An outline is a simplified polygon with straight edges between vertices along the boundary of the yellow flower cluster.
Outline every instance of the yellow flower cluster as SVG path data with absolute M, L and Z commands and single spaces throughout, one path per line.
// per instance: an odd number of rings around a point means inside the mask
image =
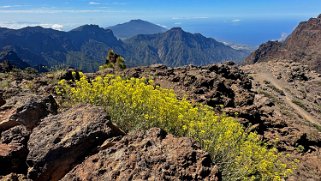
M 194 139 L 200 143 L 203 149 L 207 150 L 211 155 L 215 163 L 219 165 L 225 180 L 280 180 L 292 173 L 293 164 L 285 164 L 279 159 L 282 155 L 278 153 L 276 149 L 268 149 L 256 133 L 246 133 L 243 126 L 236 119 L 223 115 L 217 115 L 210 107 L 200 104 L 192 104 L 184 98 L 180 100 L 177 98 L 173 90 L 165 89 L 155 85 L 153 81 L 145 78 L 138 79 L 136 78 L 124 79 L 118 76 L 110 75 L 103 77 L 97 77 L 89 83 L 86 77 L 82 76 L 80 80 L 76 82 L 76 86 L 70 86 L 67 82 L 63 80 L 59 82 L 58 90 L 71 100 L 75 102 L 86 103 L 103 106 L 110 115 L 114 123 L 126 131 L 137 129 L 146 129 L 152 127 L 159 127 L 171 133 L 181 136 L 188 136 Z

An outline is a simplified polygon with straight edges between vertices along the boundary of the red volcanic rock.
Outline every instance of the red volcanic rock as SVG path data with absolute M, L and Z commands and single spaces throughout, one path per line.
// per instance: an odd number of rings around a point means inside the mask
M 119 141 L 107 140 L 103 146 L 104 150 L 100 151 L 99 153 L 88 158 L 81 164 L 77 166 L 61 180 L 79 180 L 83 181 L 90 180 L 149 180 L 209 180 L 214 181 L 219 180 L 218 168 L 213 164 L 209 154 L 203 151 L 197 146 L 196 142 L 188 138 L 177 138 L 169 134 L 158 128 L 153 128 L 147 131 L 133 132 L 125 136 Z

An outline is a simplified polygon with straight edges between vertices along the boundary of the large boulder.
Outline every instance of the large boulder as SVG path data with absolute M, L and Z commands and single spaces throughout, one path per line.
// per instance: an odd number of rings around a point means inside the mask
M 28 141 L 29 154 L 27 158 L 27 164 L 30 166 L 28 176 L 30 179 L 37 180 L 58 180 L 64 176 L 74 165 L 82 161 L 85 157 L 90 155 L 96 151 L 98 146 L 99 146 L 108 138 L 116 137 L 124 134 L 123 132 L 112 124 L 104 110 L 99 108 L 88 105 L 80 105 L 57 115 L 52 115 L 43 119 L 39 125 L 33 129 L 29 142 Z
M 177 138 L 172 135 L 170 135 L 158 128 L 153 128 L 147 131 L 132 132 L 125 136 L 120 141 L 108 140 L 102 145 L 102 151 L 88 158 L 81 164 L 77 166 L 65 176 L 62 180 L 79 180 L 83 181 L 88 180 L 171 180 L 210 180 L 212 181 L 219 180 L 218 168 L 213 164 L 209 154 L 204 151 L 202 151 L 195 141 L 185 137 L 181 138 Z
M 58 106 L 56 102 L 52 96 L 50 95 L 51 96 L 43 97 L 33 97 L 26 99 L 23 104 L 21 103 L 16 103 L 16 104 L 6 108 L 0 109 L 0 132 L 11 128 L 18 125 L 23 125 L 29 129 L 31 129 L 35 127 L 40 121 L 43 118 L 50 114 L 56 114 L 57 112 Z

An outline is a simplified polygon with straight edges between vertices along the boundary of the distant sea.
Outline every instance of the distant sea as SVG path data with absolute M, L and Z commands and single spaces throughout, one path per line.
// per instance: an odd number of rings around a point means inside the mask
M 265 42 L 269 40 L 281 40 L 286 38 L 295 28 L 300 22 L 308 19 L 268 19 L 254 20 L 232 19 L 227 20 L 207 19 L 194 19 L 190 20 L 184 19 L 176 19 L 169 22 L 164 22 L 167 28 L 176 27 L 182 27 L 186 31 L 194 33 L 200 33 L 205 36 L 213 38 L 217 40 L 231 43 L 244 44 L 254 48 Z

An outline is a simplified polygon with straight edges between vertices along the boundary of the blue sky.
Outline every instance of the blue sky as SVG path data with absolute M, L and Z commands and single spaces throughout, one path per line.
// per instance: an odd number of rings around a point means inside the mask
M 289 26 L 286 31 L 294 26 L 300 21 L 317 16 L 321 11 L 321 0 L 219 0 L 27 0 L 0 0 L 0 27 L 19 28 L 25 26 L 34 26 L 38 25 L 46 27 L 50 27 L 61 30 L 69 30 L 80 25 L 87 24 L 96 24 L 105 27 L 124 22 L 133 19 L 141 19 L 153 22 L 169 28 L 175 26 L 180 26 L 190 31 L 200 31 L 210 36 L 216 36 L 206 32 L 210 30 L 203 30 L 195 27 L 202 26 L 204 27 L 211 24 L 222 25 L 233 27 L 245 25 L 246 23 L 267 21 L 280 23 L 283 19 Z M 193 27 L 193 24 L 202 24 Z

